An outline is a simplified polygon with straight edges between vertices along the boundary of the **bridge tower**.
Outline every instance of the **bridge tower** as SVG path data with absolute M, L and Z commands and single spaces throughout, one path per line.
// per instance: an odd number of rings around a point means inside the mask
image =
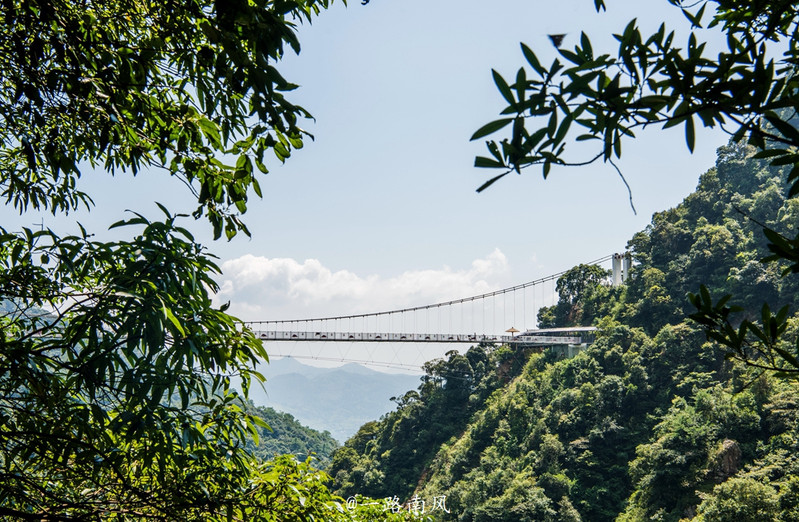
M 612 286 L 618 286 L 625 283 L 630 278 L 631 260 L 631 252 L 626 252 L 622 254 L 618 253 L 613 254 L 612 263 Z

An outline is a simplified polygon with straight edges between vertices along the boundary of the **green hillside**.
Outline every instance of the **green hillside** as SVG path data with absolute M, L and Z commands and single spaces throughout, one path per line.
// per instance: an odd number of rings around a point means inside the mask
M 277 411 L 270 407 L 256 406 L 250 401 L 247 409 L 248 413 L 258 416 L 268 424 L 269 428 L 259 428 L 259 435 L 257 445 L 253 440 L 249 441 L 254 454 L 262 460 L 267 461 L 280 455 L 291 454 L 301 461 L 305 461 L 310 455 L 314 458 L 316 467 L 325 467 L 329 462 L 329 456 L 339 445 L 328 431 L 320 432 L 303 425 L 290 414 Z
M 785 200 L 786 173 L 753 158 L 745 145 L 720 148 L 716 167 L 701 176 L 697 190 L 675 208 L 655 215 L 651 224 L 628 243 L 635 261 L 633 279 L 624 287 L 610 289 L 590 267 L 579 266 L 563 276 L 558 305 L 540 312 L 541 322 L 548 325 L 595 324 L 601 327 L 595 343 L 575 358 L 563 360 L 550 353 L 516 352 L 508 348 L 480 347 L 428 364 L 428 378 L 417 392 L 408 392 L 396 411 L 366 426 L 334 454 L 330 471 L 340 494 L 362 493 L 373 496 L 445 496 L 449 512 L 442 520 L 479 521 L 602 521 L 617 520 L 778 521 L 799 520 L 799 388 L 796 383 L 731 361 L 688 316 L 693 310 L 686 294 L 706 284 L 717 297 L 730 292 L 745 305 L 737 318 L 756 317 L 763 302 L 796 307 L 799 294 L 796 276 L 781 277 L 782 267 L 758 261 L 769 254 L 762 224 L 787 235 L 799 225 L 799 200 Z M 782 348 L 792 350 L 799 319 L 792 317 Z

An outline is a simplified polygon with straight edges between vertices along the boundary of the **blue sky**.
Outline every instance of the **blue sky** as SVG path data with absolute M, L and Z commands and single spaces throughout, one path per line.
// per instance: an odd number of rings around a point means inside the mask
M 481 125 L 495 118 L 503 105 L 491 78 L 492 67 L 511 78 L 523 61 L 518 42 L 523 41 L 548 58 L 554 56 L 548 33 L 568 33 L 563 46 L 574 46 L 582 29 L 594 38 L 596 50 L 612 44 L 608 33 L 621 30 L 634 12 L 650 28 L 667 18 L 684 27 L 682 15 L 664 2 L 647 2 L 647 12 L 639 14 L 641 2 L 611 2 L 611 12 L 597 15 L 590 0 L 567 0 L 556 2 L 506 0 L 490 3 L 471 1 L 374 0 L 368 5 L 336 6 L 300 32 L 303 53 L 285 60 L 282 71 L 302 88 L 294 95 L 317 119 L 307 126 L 317 139 L 264 179 L 265 200 L 253 206 L 249 219 L 254 229 L 254 239 L 219 249 L 231 258 L 246 255 L 296 260 L 315 259 L 332 272 L 348 271 L 362 278 L 397 279 L 407 272 L 438 271 L 470 272 L 473 261 L 490 259 L 498 251 L 505 257 L 489 286 L 527 281 L 622 249 L 633 233 L 645 227 L 654 212 L 674 206 L 695 187 L 699 174 L 714 164 L 715 149 L 727 141 L 720 133 L 701 134 L 695 155 L 687 152 L 681 130 L 644 133 L 638 141 L 626 143 L 621 166 L 633 190 L 637 216 L 630 210 L 626 189 L 612 168 L 600 163 L 590 167 L 555 170 L 545 182 L 537 169 L 529 169 L 521 176 L 510 176 L 483 193 L 474 190 L 492 173 L 473 167 L 474 155 L 483 153 L 483 143 L 469 143 L 469 136 Z
M 718 131 L 699 132 L 695 154 L 688 154 L 681 130 L 644 132 L 638 140 L 625 143 L 621 167 L 632 189 L 638 215 L 632 213 L 625 188 L 612 168 L 601 163 L 587 167 L 555 170 L 545 182 L 536 168 L 508 177 L 479 195 L 474 190 L 493 173 L 471 166 L 484 144 L 468 142 L 473 131 L 495 118 L 504 105 L 491 79 L 492 67 L 511 80 L 523 62 L 518 42 L 526 42 L 546 63 L 556 54 L 546 34 L 567 33 L 563 47 L 574 47 L 582 30 L 593 39 L 595 53 L 614 51 L 611 33 L 621 31 L 631 17 L 638 17 L 645 28 L 653 29 L 663 21 L 683 30 L 688 26 L 681 14 L 667 2 L 609 1 L 609 13 L 595 14 L 592 0 L 493 0 L 373 0 L 365 7 L 355 0 L 346 9 L 340 2 L 299 31 L 303 51 L 278 66 L 286 78 L 302 86 L 291 97 L 316 116 L 304 126 L 317 137 L 282 166 L 273 160 L 270 173 L 261 179 L 264 200 L 252 199 L 246 219 L 254 237 L 213 242 L 205 222 L 191 224 L 192 231 L 219 257 L 224 269 L 222 299 L 232 301 L 231 311 L 246 320 L 357 313 L 449 300 L 532 280 L 623 249 L 628 239 L 650 221 L 652 213 L 672 207 L 696 187 L 698 176 L 714 164 L 716 148 L 728 140 Z M 93 173 L 83 179 L 98 204 L 94 212 L 77 216 L 86 227 L 99 231 L 123 216 L 128 207 L 157 218 L 156 199 L 177 211 L 193 209 L 184 186 L 151 172 L 134 178 Z M 15 216 L 7 209 L 0 214 L 9 228 L 39 222 L 40 215 Z M 72 218 L 44 216 L 45 226 L 70 230 Z

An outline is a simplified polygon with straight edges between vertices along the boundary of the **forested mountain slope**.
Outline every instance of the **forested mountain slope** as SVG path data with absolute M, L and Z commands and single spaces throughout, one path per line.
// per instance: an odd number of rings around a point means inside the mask
M 267 423 L 269 428 L 259 428 L 259 434 L 257 443 L 251 439 L 253 453 L 262 460 L 266 461 L 274 458 L 279 455 L 290 454 L 295 456 L 298 460 L 304 461 L 311 455 L 320 467 L 327 465 L 330 461 L 330 454 L 338 447 L 338 443 L 328 431 L 320 432 L 309 427 L 303 425 L 290 414 L 277 411 L 271 407 L 255 406 L 250 400 L 247 405 L 247 412 L 259 417 Z
M 655 215 L 651 225 L 631 239 L 629 246 L 636 262 L 632 280 L 623 288 L 608 288 L 591 268 L 580 266 L 565 275 L 558 306 L 541 310 L 540 319 L 552 325 L 596 323 L 601 328 L 595 344 L 575 358 L 561 361 L 552 353 L 523 353 L 504 348 L 479 347 L 428 365 L 429 380 L 416 392 L 409 393 L 396 411 L 365 427 L 334 454 L 331 472 L 341 494 L 446 496 L 450 521 L 600 521 L 615 520 L 780 521 L 799 520 L 799 388 L 795 383 L 731 363 L 687 316 L 692 310 L 686 295 L 704 284 L 717 294 L 733 293 L 746 305 L 743 316 L 758 314 L 761 302 L 796 305 L 799 295 L 795 277 L 780 278 L 780 267 L 759 262 L 767 253 L 762 224 L 789 233 L 799 224 L 799 201 L 784 199 L 785 174 L 751 158 L 744 145 L 721 148 L 716 166 L 701 177 L 697 190 L 675 208 Z M 799 321 L 794 316 L 787 338 L 795 338 Z

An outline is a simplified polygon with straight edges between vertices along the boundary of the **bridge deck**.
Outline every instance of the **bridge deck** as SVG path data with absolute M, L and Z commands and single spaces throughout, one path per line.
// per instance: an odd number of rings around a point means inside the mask
M 583 343 L 583 335 L 596 330 L 591 327 L 574 329 L 557 329 L 529 331 L 519 335 L 449 334 L 379 333 L 347 332 L 272 331 L 256 331 L 257 336 L 264 341 L 305 341 L 344 342 L 409 342 L 422 343 L 426 342 L 439 343 L 478 343 L 483 342 L 492 343 L 538 345 L 542 346 L 559 345 L 574 345 Z

